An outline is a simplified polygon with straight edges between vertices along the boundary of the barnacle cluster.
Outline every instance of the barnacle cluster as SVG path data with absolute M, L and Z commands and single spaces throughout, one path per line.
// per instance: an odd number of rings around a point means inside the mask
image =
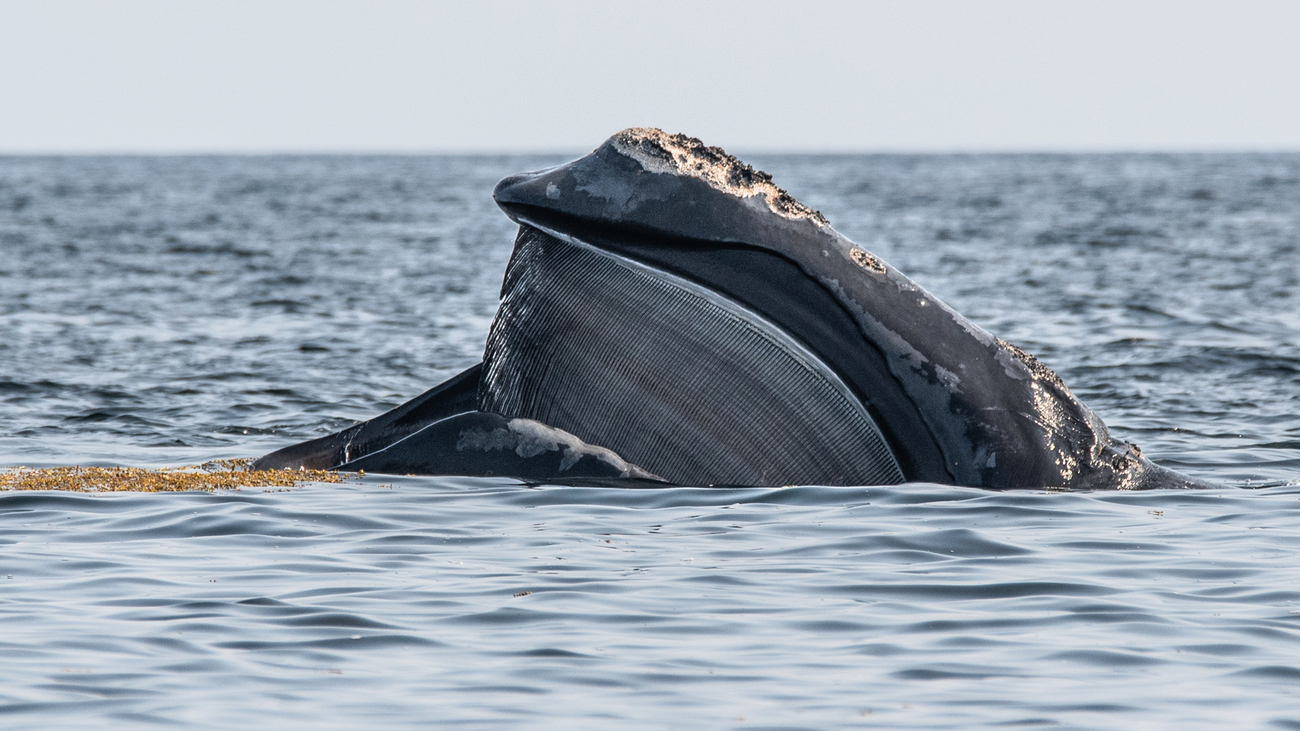
M 158 468 L 73 466 L 37 469 L 21 467 L 0 470 L 0 490 L 51 490 L 85 492 L 118 492 L 125 491 L 150 492 L 239 490 L 245 488 L 288 488 L 311 482 L 340 483 L 360 476 L 325 470 L 247 470 L 250 459 L 229 459 L 211 461 L 196 465 Z

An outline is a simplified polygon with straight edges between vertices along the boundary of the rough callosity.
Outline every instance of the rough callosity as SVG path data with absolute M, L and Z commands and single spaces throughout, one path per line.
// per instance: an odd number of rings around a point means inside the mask
M 649 172 L 690 176 L 706 182 L 717 190 L 743 198 L 762 196 L 772 212 L 789 219 L 807 219 L 822 227 L 829 226 L 827 219 L 819 212 L 808 207 L 774 184 L 770 175 L 739 160 L 719 147 L 705 145 L 701 140 L 681 134 L 670 134 L 656 128 L 628 128 L 613 136 L 611 142 L 619 152 L 639 162 Z
M 849 252 L 849 257 L 857 264 L 864 269 L 882 275 L 887 274 L 887 267 L 880 259 L 858 247 L 852 247 Z

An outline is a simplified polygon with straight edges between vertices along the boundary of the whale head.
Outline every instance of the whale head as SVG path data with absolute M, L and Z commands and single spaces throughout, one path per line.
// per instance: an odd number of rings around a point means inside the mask
M 835 231 L 824 217 L 777 186 L 770 176 L 695 138 L 644 128 L 620 131 L 588 155 L 564 165 L 505 178 L 493 198 L 520 229 L 487 347 L 478 407 L 512 418 L 536 419 L 606 448 L 671 481 L 687 484 L 874 484 L 920 481 L 987 487 L 1136 488 L 1179 483 L 1132 446 L 1111 438 L 1104 424 L 1046 365 L 967 320 L 880 259 Z

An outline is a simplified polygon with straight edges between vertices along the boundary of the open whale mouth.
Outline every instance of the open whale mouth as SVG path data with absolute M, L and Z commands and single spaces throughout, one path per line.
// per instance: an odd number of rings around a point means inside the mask
M 912 481 L 985 487 L 1136 488 L 1205 486 L 1151 464 L 1133 447 L 1111 438 L 1100 419 L 1046 366 L 1015 346 L 994 337 L 834 230 L 823 216 L 776 186 L 769 176 L 696 139 L 637 127 L 619 132 L 587 156 L 552 169 L 506 177 L 495 188 L 493 198 L 520 229 L 482 362 L 375 419 L 265 455 L 252 468 L 328 468 L 416 474 L 507 476 L 530 480 L 656 478 L 681 485 L 893 484 Z
M 478 397 L 480 410 L 539 421 L 615 452 L 663 478 L 679 484 L 739 484 L 763 486 L 790 484 L 896 484 L 905 481 L 899 464 L 865 406 L 831 367 L 777 324 L 733 299 L 669 272 L 554 231 L 523 224 L 504 281 L 500 308 L 488 339 Z

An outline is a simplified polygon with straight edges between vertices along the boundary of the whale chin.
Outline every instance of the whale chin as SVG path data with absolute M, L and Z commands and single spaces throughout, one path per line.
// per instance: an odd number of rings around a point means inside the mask
M 574 238 L 524 224 L 504 280 L 502 303 L 487 342 L 479 399 L 480 410 L 542 422 L 609 449 L 670 482 L 695 485 L 892 484 L 904 482 L 903 472 L 867 408 L 832 368 L 793 335 L 745 305 L 677 275 Z

